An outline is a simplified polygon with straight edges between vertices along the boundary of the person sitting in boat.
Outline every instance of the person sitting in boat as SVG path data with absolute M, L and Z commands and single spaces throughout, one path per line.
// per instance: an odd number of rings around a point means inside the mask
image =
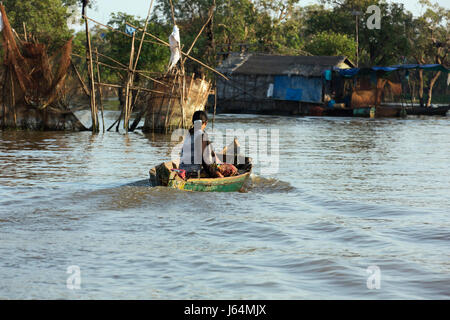
M 189 134 L 185 137 L 182 149 L 179 169 L 185 170 L 187 177 L 198 176 L 198 173 L 206 173 L 207 177 L 220 178 L 236 175 L 238 172 L 237 168 L 231 164 L 226 164 L 221 161 L 220 160 L 215 153 L 213 147 L 205 130 L 208 123 L 208 117 L 206 112 L 202 111 L 196 111 L 193 116 L 193 127 L 189 130 Z

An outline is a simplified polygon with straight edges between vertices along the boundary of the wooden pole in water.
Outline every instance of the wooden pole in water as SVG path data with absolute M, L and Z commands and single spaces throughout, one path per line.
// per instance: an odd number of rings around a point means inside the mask
M 7 77 L 7 72 L 8 74 L 9 70 L 8 68 L 5 68 L 4 74 L 4 78 L 2 82 L 3 95 L 2 96 L 2 107 L 3 111 L 2 116 L 2 128 L 3 130 L 6 126 L 6 89 L 6 85 L 5 85 Z
M 130 89 L 132 85 L 131 80 L 132 82 L 132 75 L 131 77 L 133 65 L 134 53 L 135 31 L 133 34 L 131 48 L 129 66 L 127 82 L 126 83 L 125 104 L 123 110 L 124 108 L 124 128 L 126 132 L 128 132 L 129 120 L 129 111 L 130 107 L 129 106 L 131 102 L 130 95 Z
M 131 69 L 129 73 L 128 85 L 131 89 L 134 83 L 134 75 L 136 71 L 141 52 L 145 38 L 147 28 L 149 21 L 154 0 L 151 1 L 147 17 L 145 23 L 144 27 L 144 31 L 142 35 L 136 58 L 134 62 L 134 67 L 132 62 L 130 58 L 130 67 Z M 125 128 L 128 133 L 129 126 L 129 120 L 131 116 L 133 104 L 132 101 L 132 94 L 128 101 L 126 104 L 126 108 L 124 123 Z M 134 59 L 134 45 L 135 33 L 133 33 L 132 55 Z
M 214 108 L 213 115 L 212 130 L 214 130 L 214 125 L 216 112 L 217 98 L 217 80 L 215 80 L 214 97 Z
M 102 123 L 103 133 L 105 132 L 104 112 L 104 108 L 102 100 L 102 86 L 99 86 L 99 95 L 101 110 Z M 101 79 L 99 66 L 98 55 L 98 50 L 96 47 L 96 53 L 97 71 L 97 77 L 98 83 L 101 83 Z
M 16 129 L 17 127 L 17 119 L 16 110 L 15 93 L 13 77 L 13 73 L 11 72 L 8 74 L 10 75 L 11 93 L 11 104 L 13 111 L 14 125 Z
M 92 126 L 92 132 L 99 132 L 98 123 L 98 116 L 96 104 L 95 93 L 95 84 L 93 67 L 92 54 L 91 42 L 89 30 L 88 19 L 85 19 L 86 37 L 87 63 L 88 67 L 90 82 L 90 104 L 91 108 Z M 85 15 L 87 2 L 85 0 L 83 3 L 83 13 Z
M 180 73 L 181 79 L 180 77 L 181 82 L 179 85 L 179 89 L 181 98 L 180 101 L 181 112 L 182 122 L 182 128 L 186 127 L 185 126 L 185 111 L 184 106 L 186 101 L 185 96 L 186 92 L 185 91 L 186 84 L 185 86 L 186 81 L 184 64 L 184 60 L 182 55 L 181 54 L 182 52 L 180 43 L 178 43 L 178 49 L 180 53 L 181 57 L 180 58 Z M 172 1 L 173 0 L 170 0 L 172 18 L 174 26 L 176 26 L 176 21 L 174 13 L 174 7 Z M 175 86 L 175 82 L 174 80 L 174 84 Z

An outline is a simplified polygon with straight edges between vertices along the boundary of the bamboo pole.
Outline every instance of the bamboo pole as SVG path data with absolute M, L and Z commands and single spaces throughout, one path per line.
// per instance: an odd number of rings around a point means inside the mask
M 151 89 L 144 88 L 136 86 L 132 86 L 134 87 L 130 87 L 130 89 L 135 90 L 139 90 L 152 93 L 165 94 L 167 93 L 165 92 L 159 91 Z M 105 86 L 117 88 L 121 88 L 124 86 L 114 84 L 102 83 L 95 82 L 96 85 L 101 86 Z M 174 97 L 178 98 L 181 96 L 176 95 L 171 96 Z
M 154 78 L 146 75 L 146 73 L 151 73 L 143 70 L 135 70 L 135 73 L 137 73 L 141 76 L 147 79 L 158 83 L 167 87 L 169 87 L 169 85 Z M 98 64 L 99 64 L 112 69 L 124 71 L 128 71 L 128 68 L 124 65 L 119 62 L 117 63 L 122 66 L 118 67 L 102 62 L 98 62 Z M 111 61 L 115 62 L 115 60 L 107 56 L 100 53 L 97 54 L 101 57 L 104 57 L 111 60 Z M 86 58 L 82 56 L 74 53 L 70 54 L 75 57 L 84 58 L 82 59 Z
M 25 42 L 28 42 L 28 38 L 27 33 L 26 26 L 25 22 L 23 22 L 24 36 Z
M 14 83 L 13 78 L 13 74 L 11 71 L 10 75 L 11 93 L 11 104 L 13 111 L 14 126 L 17 127 L 17 120 L 15 94 Z
M 214 108 L 213 115 L 212 130 L 214 130 L 214 126 L 216 113 L 217 97 L 217 81 L 215 80 L 214 97 Z
M 130 100 L 129 95 L 130 95 L 131 79 L 131 75 L 133 63 L 134 55 L 134 51 L 135 33 L 133 33 L 133 35 L 130 54 L 129 66 L 127 80 L 126 82 L 125 97 L 124 114 L 124 128 L 127 133 L 128 131 L 128 122 L 129 116 L 128 116 Z
M 209 16 L 206 22 L 201 29 L 192 43 L 190 47 L 186 53 L 186 55 L 189 55 L 198 39 L 210 21 L 212 19 L 214 10 L 214 5 L 210 10 Z
M 180 69 L 181 77 L 178 78 L 179 82 L 178 87 L 181 96 L 180 100 L 181 116 L 182 118 L 181 125 L 183 129 L 185 126 L 185 111 L 184 107 L 185 103 L 185 81 L 186 83 L 185 75 L 184 60 L 181 56 L 180 63 Z M 171 11 L 174 28 L 176 25 L 176 21 L 174 12 L 174 8 L 172 0 L 170 0 Z M 180 53 L 182 52 L 180 43 L 178 43 L 178 49 Z M 174 83 L 175 83 L 177 79 L 175 79 Z M 167 126 L 166 128 L 166 133 L 167 131 Z M 170 102 L 169 105 L 170 107 Z
M 71 60 L 71 64 L 73 69 L 74 70 L 81 85 L 83 90 L 88 97 L 90 97 L 90 93 L 80 74 L 76 68 L 72 61 Z
M 90 82 L 90 102 L 91 106 L 92 128 L 92 132 L 98 132 L 99 128 L 98 127 L 98 117 L 96 104 L 95 93 L 95 84 L 93 67 L 92 54 L 91 42 L 89 30 L 88 20 L 84 18 L 85 22 L 86 34 L 86 40 L 87 60 Z M 85 2 L 83 4 L 83 12 L 86 12 Z
M 102 100 L 102 86 L 99 86 L 98 91 L 99 89 L 99 96 L 101 111 L 102 123 L 103 133 L 105 133 L 105 129 L 104 114 L 104 108 Z M 98 50 L 96 47 L 96 53 L 97 71 L 97 79 L 100 84 L 101 81 L 100 70 L 98 60 Z
M 168 125 L 170 125 L 169 116 L 169 115 L 171 104 L 174 99 L 169 99 L 169 103 L 168 103 L 164 126 L 165 132 L 166 134 L 168 131 Z M 176 80 L 178 79 L 174 79 L 173 86 L 172 85 L 171 95 L 172 95 L 176 84 Z M 180 98 L 182 98 L 181 96 Z M 176 76 L 177 78 L 177 75 Z
M 127 89 L 127 95 L 128 93 L 129 87 L 132 87 L 134 83 L 134 76 L 139 60 L 141 52 L 145 38 L 145 32 L 147 29 L 148 23 L 149 21 L 154 0 L 151 1 L 144 27 L 144 31 L 142 35 L 136 58 L 134 62 L 134 67 L 133 62 L 130 58 L 130 69 L 128 78 Z M 129 120 L 131 116 L 132 112 L 133 105 L 132 100 L 132 94 L 126 104 L 125 116 L 124 121 L 125 130 L 128 132 L 129 124 Z M 133 33 L 133 37 L 132 52 L 131 56 L 134 58 L 134 45 L 135 33 Z
M 91 21 L 99 25 L 109 29 L 112 31 L 116 32 L 131 38 L 132 36 L 122 31 L 115 29 L 110 26 L 103 24 L 91 18 L 84 15 L 82 15 L 82 17 Z M 155 44 L 162 44 L 157 42 L 149 40 L 144 40 L 144 42 Z M 135 30 L 142 31 L 142 29 L 141 29 L 137 29 Z M 131 24 L 127 23 L 129 25 L 133 27 L 134 28 Z
M 6 105 L 6 86 L 7 74 L 9 73 L 9 69 L 10 68 L 6 67 L 5 68 L 2 81 L 2 94 L 3 92 L 2 99 L 2 107 L 3 111 L 2 116 L 2 128 L 3 130 L 6 126 L 6 112 L 7 114 Z
M 173 25 L 176 26 L 176 21 L 174 13 L 174 9 L 173 5 L 172 0 L 169 0 L 171 8 L 171 12 L 172 16 Z M 184 67 L 184 62 L 182 58 L 180 60 L 181 69 L 180 70 L 182 75 L 184 76 L 185 72 Z M 182 51 L 181 49 L 181 45 L 179 42 L 178 44 L 178 48 L 181 54 Z M 145 33 L 145 30 L 144 31 Z M 182 95 L 183 97 L 183 94 Z
M 138 51 L 134 66 L 133 71 L 133 75 L 137 68 L 137 66 L 140 56 L 141 52 L 145 37 L 145 32 L 147 29 L 153 5 L 154 0 L 151 0 L 151 1 L 147 17 L 145 23 L 144 27 L 144 31 L 142 34 L 142 35 Z

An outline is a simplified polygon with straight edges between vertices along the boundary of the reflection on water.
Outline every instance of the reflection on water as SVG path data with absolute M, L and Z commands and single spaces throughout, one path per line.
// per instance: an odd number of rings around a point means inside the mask
M 265 174 L 258 171 L 258 165 L 243 193 L 195 193 L 148 186 L 148 169 L 168 159 L 176 142 L 171 142 L 169 135 L 133 133 L 127 135 L 111 132 L 106 134 L 8 131 L 0 132 L 0 298 L 88 298 L 209 299 L 394 298 L 449 298 L 450 279 L 449 253 L 450 227 L 450 181 L 448 177 L 450 152 L 450 122 L 447 118 L 369 119 L 346 118 L 278 117 L 247 115 L 221 115 L 216 117 L 215 129 L 223 132 L 227 129 L 278 129 L 280 133 L 280 168 L 277 174 Z M 81 290 L 66 289 L 67 266 L 80 266 L 82 281 Z M 367 290 L 367 266 L 378 265 L 382 273 L 381 290 Z M 107 112 L 107 126 L 118 116 L 113 112 Z

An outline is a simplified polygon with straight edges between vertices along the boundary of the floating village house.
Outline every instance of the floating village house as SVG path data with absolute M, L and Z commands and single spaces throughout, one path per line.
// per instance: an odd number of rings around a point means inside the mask
M 232 54 L 216 69 L 229 77 L 228 81 L 217 76 L 217 113 L 248 113 L 271 114 L 308 114 L 311 107 L 322 105 L 326 105 L 333 93 L 330 87 L 331 73 L 332 68 L 346 69 L 354 67 L 353 63 L 344 56 L 288 56 L 261 54 Z

